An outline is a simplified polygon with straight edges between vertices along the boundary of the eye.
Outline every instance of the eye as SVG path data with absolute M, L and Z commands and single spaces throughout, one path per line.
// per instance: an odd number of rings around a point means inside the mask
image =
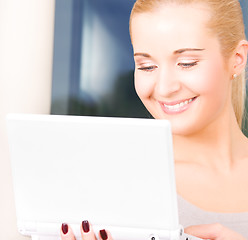
M 150 72 L 156 69 L 158 67 L 156 66 L 149 66 L 145 67 L 138 67 L 137 69 L 141 71 Z
M 178 63 L 178 67 L 179 66 L 183 68 L 187 68 L 185 69 L 190 68 L 197 65 L 198 63 L 198 61 L 193 61 L 195 62 L 184 62 Z

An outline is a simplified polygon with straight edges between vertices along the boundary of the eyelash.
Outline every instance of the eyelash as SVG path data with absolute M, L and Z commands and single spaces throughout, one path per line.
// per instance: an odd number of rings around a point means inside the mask
M 178 67 L 179 66 L 183 68 L 187 68 L 185 69 L 190 68 L 197 65 L 198 63 L 198 61 L 194 61 L 196 62 L 184 63 L 178 63 Z
M 148 72 L 154 71 L 153 70 L 158 67 L 154 66 L 150 66 L 148 67 L 139 67 L 138 70 Z
M 198 61 L 194 61 L 196 62 L 184 63 L 178 63 L 178 67 L 179 66 L 185 69 L 188 69 L 197 65 L 198 63 Z M 138 70 L 147 72 L 151 72 L 156 68 L 158 67 L 156 66 L 150 66 L 146 67 L 139 67 Z

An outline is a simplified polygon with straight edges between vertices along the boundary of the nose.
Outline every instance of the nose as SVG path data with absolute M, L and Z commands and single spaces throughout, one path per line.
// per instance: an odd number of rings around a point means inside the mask
M 157 94 L 164 97 L 168 97 L 179 91 L 181 89 L 181 85 L 180 81 L 173 72 L 174 71 L 166 70 L 161 70 L 159 71 L 155 81 L 155 88 L 156 94 Z

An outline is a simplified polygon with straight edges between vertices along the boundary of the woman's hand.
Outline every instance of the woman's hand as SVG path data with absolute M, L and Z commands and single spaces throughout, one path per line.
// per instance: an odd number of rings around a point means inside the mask
M 93 231 L 92 227 L 88 221 L 83 221 L 80 227 L 81 237 L 82 235 L 82 240 L 96 240 L 96 237 Z M 62 224 L 60 233 L 61 237 L 62 240 L 74 240 L 76 239 L 73 232 L 71 228 L 68 224 L 64 223 L 65 224 Z M 99 231 L 99 239 L 106 240 L 112 240 L 111 234 L 110 234 L 107 230 L 103 229 Z
M 220 224 L 216 223 L 217 224 L 207 224 L 191 226 L 184 229 L 185 233 L 198 237 L 198 238 L 216 240 L 246 240 L 243 236 L 238 233 L 231 230 L 227 228 Z
M 197 225 L 188 227 L 184 230 L 187 234 L 198 237 L 198 238 L 214 240 L 246 240 L 242 235 L 227 228 L 222 225 L 217 223 L 218 224 L 209 224 Z M 88 221 L 83 221 L 80 227 L 81 234 L 82 238 L 82 240 L 96 240 L 96 237 L 91 226 Z M 60 230 L 61 238 L 63 240 L 74 240 L 76 239 L 73 232 L 71 228 L 68 224 L 62 224 L 61 231 Z M 104 229 L 99 231 L 99 239 L 104 240 L 113 240 L 109 231 L 108 231 Z

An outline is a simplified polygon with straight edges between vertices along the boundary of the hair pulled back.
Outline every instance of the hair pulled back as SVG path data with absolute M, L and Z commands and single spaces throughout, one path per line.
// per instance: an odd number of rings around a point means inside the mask
M 238 44 L 241 40 L 246 39 L 245 34 L 245 30 L 241 6 L 238 0 L 137 0 L 134 5 L 131 13 L 130 20 L 130 36 L 132 35 L 131 30 L 131 22 L 134 15 L 141 13 L 151 12 L 161 7 L 161 5 L 172 4 L 176 4 L 183 5 L 187 4 L 202 3 L 207 5 L 210 9 L 212 13 L 211 18 L 207 26 L 211 33 L 215 34 L 218 38 L 222 47 L 221 51 L 224 58 L 228 60 L 233 53 Z M 232 83 L 232 103 L 238 124 L 241 128 L 244 111 L 245 99 L 246 86 L 245 81 L 245 71 L 235 78 Z

